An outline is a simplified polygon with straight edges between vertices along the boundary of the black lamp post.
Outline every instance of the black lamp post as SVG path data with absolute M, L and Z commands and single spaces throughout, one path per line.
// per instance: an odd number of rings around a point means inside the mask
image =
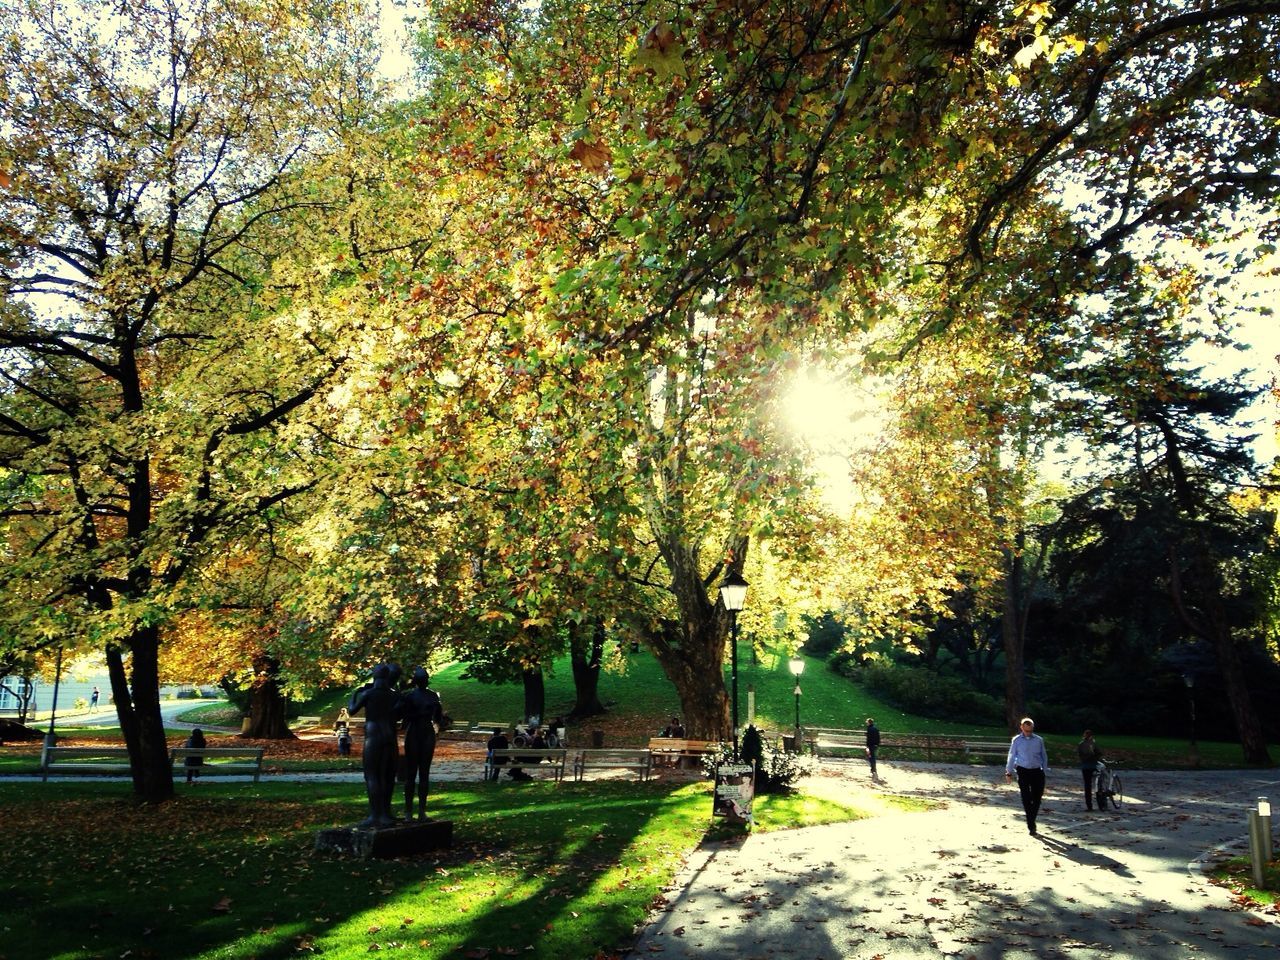
M 796 749 L 799 751 L 801 740 L 800 706 L 801 692 L 800 678 L 804 671 L 805 661 L 798 656 L 790 658 L 789 665 L 790 671 L 796 679 L 794 691 L 795 701 L 795 727 Z
M 1199 767 L 1198 746 L 1196 736 L 1196 717 L 1194 691 L 1194 674 L 1186 673 L 1181 676 L 1188 690 L 1190 718 L 1190 758 L 1193 766 Z
M 738 659 L 737 650 L 738 642 L 737 613 L 744 607 L 748 584 L 738 572 L 730 571 L 725 577 L 720 588 L 721 601 L 730 615 L 731 634 L 731 718 L 733 729 L 733 754 L 735 761 L 739 759 L 738 705 Z
M 54 686 L 53 691 L 50 720 L 44 740 L 45 752 L 56 745 L 57 739 L 55 730 L 58 695 L 62 668 L 63 648 L 59 646 L 57 655 Z M 42 752 L 41 765 L 45 765 L 47 761 L 47 754 Z

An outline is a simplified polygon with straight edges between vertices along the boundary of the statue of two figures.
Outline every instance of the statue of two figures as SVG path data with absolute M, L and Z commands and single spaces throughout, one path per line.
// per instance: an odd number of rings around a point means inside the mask
M 424 821 L 430 769 L 435 747 L 437 727 L 443 726 L 444 716 L 439 695 L 429 688 L 429 676 L 423 667 L 415 668 L 408 687 L 399 689 L 400 671 L 395 664 L 381 664 L 373 670 L 371 683 L 357 690 L 351 697 L 349 711 L 354 714 L 363 709 L 365 716 L 365 734 L 362 761 L 369 802 L 369 817 L 357 826 L 364 828 L 386 828 L 398 822 L 392 812 L 399 755 L 397 725 L 403 722 L 405 732 L 404 747 L 407 766 L 404 798 L 406 819 L 412 820 L 415 786 L 418 796 L 418 818 Z

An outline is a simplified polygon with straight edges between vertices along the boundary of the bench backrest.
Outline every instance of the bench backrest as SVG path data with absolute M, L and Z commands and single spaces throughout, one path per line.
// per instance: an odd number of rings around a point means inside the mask
M 648 747 L 651 751 L 667 752 L 704 753 L 714 752 L 720 746 L 718 741 L 697 740 L 682 738 L 656 737 L 650 739 Z
M 563 761 L 568 753 L 567 748 L 542 748 L 520 747 L 511 747 L 488 751 L 490 755 L 497 758 L 523 757 L 556 760 Z
M 63 759 L 79 757 L 94 757 L 109 758 L 128 757 L 128 750 L 124 747 L 86 747 L 51 746 L 43 748 L 43 754 L 51 763 L 58 759 Z

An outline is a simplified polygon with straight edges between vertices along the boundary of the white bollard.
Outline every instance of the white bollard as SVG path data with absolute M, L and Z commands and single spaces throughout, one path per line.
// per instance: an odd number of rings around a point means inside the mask
M 1264 859 L 1263 854 L 1264 843 L 1262 835 L 1262 819 L 1256 809 L 1250 809 L 1249 814 L 1249 848 L 1252 873 L 1255 886 L 1259 889 L 1265 889 Z
M 1262 842 L 1262 854 L 1264 862 L 1271 862 L 1274 858 L 1273 841 L 1271 823 L 1271 807 L 1267 797 L 1258 797 L 1257 810 L 1260 823 L 1260 831 Z

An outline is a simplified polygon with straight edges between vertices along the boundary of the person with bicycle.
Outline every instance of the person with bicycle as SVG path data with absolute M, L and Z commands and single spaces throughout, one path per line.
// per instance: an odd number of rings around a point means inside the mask
M 1045 786 L 1046 775 L 1049 769 L 1046 746 L 1043 739 L 1034 733 L 1034 721 L 1026 716 L 1020 722 L 1020 733 L 1012 739 L 1006 764 L 1006 780 L 1011 781 L 1016 773 L 1022 802 L 1030 835 L 1037 835 L 1037 819 Z
M 1087 811 L 1093 811 L 1096 796 L 1098 809 L 1102 810 L 1104 806 L 1097 777 L 1099 763 L 1103 758 L 1102 752 L 1095 742 L 1092 730 L 1086 729 L 1080 742 L 1077 747 L 1084 788 L 1084 792 Z

